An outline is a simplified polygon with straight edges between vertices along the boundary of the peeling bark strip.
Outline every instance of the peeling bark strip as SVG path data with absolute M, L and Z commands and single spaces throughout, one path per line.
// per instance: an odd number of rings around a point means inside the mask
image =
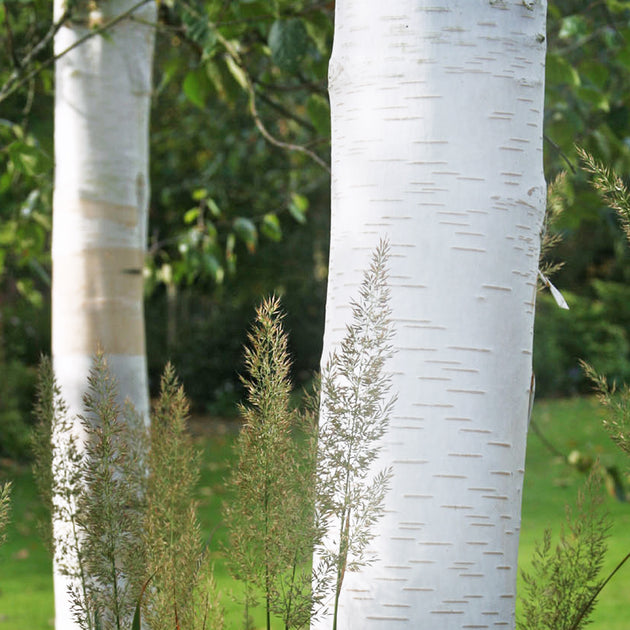
M 517 554 L 528 407 L 539 234 L 544 211 L 545 185 L 542 170 L 542 131 L 546 1 L 509 0 L 337 0 L 334 47 L 329 70 L 332 123 L 332 231 L 324 358 L 336 346 L 347 319 L 350 296 L 355 295 L 371 253 L 382 237 L 391 243 L 390 272 L 393 315 L 397 330 L 396 354 L 390 365 L 398 401 L 377 469 L 390 465 L 395 469 L 385 517 L 373 546 L 378 562 L 346 576 L 338 626 L 347 630 L 370 628 L 513 628 Z M 312 628 L 328 628 L 326 619 L 312 623 Z
M 140 414 L 148 417 L 148 399 L 143 312 L 142 273 L 147 229 L 148 187 L 148 129 L 154 30 L 156 7 L 155 2 L 146 2 L 132 14 L 136 19 L 122 18 L 103 35 L 90 37 L 59 58 L 55 70 L 55 181 L 52 248 L 53 272 L 52 302 L 53 306 L 52 345 L 54 367 L 58 382 L 71 414 L 80 413 L 89 369 L 98 343 L 108 356 L 109 368 L 118 381 L 121 399 L 129 398 Z M 79 3 L 90 14 L 64 24 L 55 35 L 55 54 L 60 55 L 90 33 L 91 26 L 105 24 L 138 6 L 138 0 L 98 0 L 88 5 Z M 55 571 L 55 624 L 57 630 L 74 630 L 79 627 L 72 618 L 67 594 L 68 580 Z M 54 0 L 54 20 L 59 20 L 64 13 L 66 0 Z

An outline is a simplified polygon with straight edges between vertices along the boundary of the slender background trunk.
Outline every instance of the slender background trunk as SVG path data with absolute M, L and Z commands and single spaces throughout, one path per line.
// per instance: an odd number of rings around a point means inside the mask
M 397 352 L 390 365 L 398 400 L 377 470 L 391 464 L 395 475 L 373 549 L 378 560 L 360 572 L 346 574 L 340 607 L 339 627 L 347 630 L 371 628 L 513 628 L 519 528 L 526 439 L 539 234 L 545 206 L 545 184 L 542 171 L 543 96 L 546 3 L 538 0 L 337 0 L 334 47 L 329 69 L 332 118 L 332 231 L 324 358 L 339 340 L 350 317 L 350 297 L 355 296 L 370 255 L 382 237 L 391 242 L 390 277 Z M 329 628 L 330 618 L 312 627 Z
M 53 306 L 52 351 L 56 376 L 72 413 L 80 412 L 87 374 L 98 346 L 106 353 L 111 370 L 118 380 L 122 399 L 128 398 L 146 418 L 149 410 L 143 310 L 143 270 L 149 194 L 148 163 L 148 129 L 154 30 L 149 26 L 126 18 L 102 36 L 93 37 L 62 57 L 56 64 L 55 128 L 55 180 L 52 253 L 53 263 Z M 55 53 L 60 54 L 95 26 L 100 26 L 138 3 L 127 0 L 109 0 L 95 3 L 96 9 L 79 9 L 55 37 Z M 65 579 L 55 573 L 56 630 L 74 628 L 68 608 Z M 147 2 L 133 14 L 144 21 L 155 22 L 155 2 Z M 59 20 L 65 8 L 63 0 L 56 0 L 54 20 Z

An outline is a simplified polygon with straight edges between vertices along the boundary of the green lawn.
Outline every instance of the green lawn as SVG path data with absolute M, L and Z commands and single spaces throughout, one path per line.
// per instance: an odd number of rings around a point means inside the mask
M 28 471 L 6 462 L 0 462 L 0 478 L 11 478 L 14 482 L 12 523 L 7 543 L 0 549 L 0 630 L 45 630 L 52 627 L 53 607 L 50 568 L 47 552 L 37 538 L 35 525 L 38 506 L 32 481 Z M 547 526 L 557 533 L 564 518 L 566 504 L 574 504 L 577 492 L 585 477 L 552 455 L 534 433 L 530 433 L 525 482 L 523 517 L 521 536 L 521 567 L 527 567 L 537 541 Z M 206 453 L 199 491 L 200 511 L 205 536 L 211 539 L 211 546 L 214 551 L 216 576 L 228 614 L 228 629 L 241 630 L 243 612 L 228 594 L 238 588 L 229 578 L 221 561 L 220 547 L 225 535 L 219 525 L 220 504 L 223 498 L 223 480 L 229 469 L 230 448 L 234 433 L 223 426 L 221 431 L 209 431 L 198 439 Z M 575 449 L 601 457 L 605 464 L 619 462 L 624 471 L 624 459 L 601 428 L 599 407 L 593 399 L 573 399 L 538 403 L 535 411 L 535 421 L 548 439 L 563 453 Z M 628 630 L 628 593 L 630 589 L 630 565 L 622 570 L 605 589 L 595 613 L 592 630 Z M 606 497 L 605 504 L 614 521 L 606 570 L 611 570 L 630 549 L 630 505 Z M 261 627 L 261 611 L 257 611 L 257 625 Z
M 530 432 L 527 455 L 519 561 L 521 568 L 526 569 L 544 529 L 550 527 L 555 534 L 564 520 L 566 505 L 575 505 L 577 492 L 584 482 L 584 475 L 567 465 L 558 457 L 554 457 L 534 433 Z M 602 410 L 595 399 L 576 398 L 564 400 L 539 402 L 535 407 L 534 419 L 546 438 L 564 454 L 576 449 L 599 459 L 605 466 L 617 463 L 622 473 L 628 470 L 628 461 L 608 437 L 601 424 Z M 603 591 L 589 627 L 593 630 L 627 630 L 630 626 L 628 610 L 630 587 L 630 561 L 616 575 Z M 603 575 L 607 575 L 630 550 L 630 503 L 622 503 L 606 495 L 604 505 L 612 517 L 613 524 L 606 563 Z

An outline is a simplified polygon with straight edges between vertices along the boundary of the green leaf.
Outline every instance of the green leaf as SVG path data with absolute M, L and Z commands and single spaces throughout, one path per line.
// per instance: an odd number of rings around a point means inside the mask
M 298 18 L 293 18 L 285 20 L 276 20 L 273 24 L 269 33 L 268 44 L 272 54 L 272 61 L 282 69 L 288 72 L 294 73 L 298 70 L 300 63 L 305 55 L 308 44 L 308 34 L 306 29 L 302 20 Z
M 206 198 L 208 194 L 208 191 L 204 188 L 200 189 L 193 190 L 192 197 L 195 201 L 200 201 Z
M 51 287 L 51 278 L 50 274 L 37 259 L 33 258 L 29 258 L 28 262 L 28 266 L 35 272 L 46 286 Z
M 8 151 L 10 159 L 14 167 L 17 171 L 29 176 L 33 176 L 47 169 L 49 161 L 44 153 L 38 148 L 21 141 L 15 141 L 8 146 Z
M 0 223 L 0 245 L 6 245 L 10 246 L 16 241 L 17 237 L 17 223 L 12 220 Z
M 225 258 L 227 267 L 230 274 L 234 273 L 236 269 L 236 262 L 237 258 L 235 252 L 236 238 L 234 233 L 229 233 L 227 237 L 226 243 Z
M 34 307 L 39 308 L 43 305 L 43 299 L 42 295 L 34 286 L 32 280 L 28 279 L 21 279 L 16 282 L 16 287 L 19 293 L 33 305 Z
M 333 29 L 332 21 L 327 13 L 319 11 L 310 15 L 308 20 L 305 25 L 310 38 L 315 44 L 320 54 L 329 58 Z
M 244 70 L 236 63 L 232 57 L 227 56 L 225 60 L 228 68 L 231 74 L 236 81 L 244 90 L 248 91 L 248 83 L 247 76 Z
M 580 77 L 587 79 L 594 86 L 600 89 L 603 89 L 608 81 L 610 74 L 610 70 L 603 64 L 595 60 L 587 60 L 579 65 L 579 71 Z
M 222 213 L 219 207 L 216 202 L 211 198 L 206 199 L 206 204 L 212 216 L 216 218 L 220 217 Z
M 563 19 L 561 25 L 558 35 L 560 38 L 565 39 L 585 35 L 588 31 L 588 27 L 585 18 L 580 15 L 571 15 Z
M 308 115 L 312 123 L 316 130 L 321 136 L 330 137 L 330 110 L 328 100 L 319 94 L 311 94 L 307 100 L 306 107 Z
M 557 54 L 548 54 L 546 64 L 546 81 L 549 85 L 560 84 L 567 84 L 571 86 L 580 86 L 580 80 L 578 72 L 563 58 Z
M 185 212 L 184 217 L 184 223 L 186 224 L 190 224 L 194 222 L 198 219 L 200 212 L 199 208 L 195 207 Z
M 237 5 L 236 9 L 236 13 L 240 19 L 251 20 L 270 14 L 269 5 L 270 4 L 269 0 L 241 0 L 237 3 L 231 3 Z
M 132 630 L 141 630 L 141 599 L 140 597 L 137 603 L 132 623 Z
M 213 52 L 217 42 L 217 38 L 215 30 L 209 20 L 203 16 L 185 9 L 182 13 L 182 21 L 185 27 L 186 33 L 190 40 L 198 44 L 202 51 L 202 58 L 208 58 Z
M 626 70 L 630 70 L 630 47 L 622 47 L 616 56 L 616 60 L 624 66 Z
M 261 225 L 261 232 L 268 238 L 273 241 L 277 242 L 282 239 L 282 231 L 278 217 L 273 213 L 268 213 L 263 217 L 263 221 Z
M 610 111 L 610 104 L 606 94 L 594 87 L 580 86 L 576 91 L 576 92 L 580 99 L 589 105 L 591 110 L 598 110 L 606 112 Z
M 20 213 L 22 217 L 29 217 L 32 215 L 40 196 L 40 192 L 37 188 L 30 193 L 25 201 L 22 205 L 20 209 Z
M 304 196 L 297 193 L 291 193 L 291 196 L 288 208 L 291 215 L 298 223 L 303 224 L 306 222 L 306 215 L 309 205 L 308 199 Z
M 0 193 L 3 193 L 11 187 L 12 179 L 11 172 L 5 171 L 0 177 Z
M 614 13 L 620 13 L 630 9 L 630 2 L 627 0 L 606 0 L 606 5 L 609 10 Z
M 204 272 L 212 276 L 218 284 L 222 283 L 225 274 L 223 268 L 215 256 L 208 252 L 204 252 L 201 261 Z
M 250 219 L 243 217 L 239 217 L 234 220 L 233 227 L 234 231 L 245 244 L 249 252 L 252 253 L 256 250 L 257 240 L 257 231 L 255 225 Z
M 183 82 L 183 91 L 187 98 L 196 106 L 202 109 L 205 108 L 206 101 L 210 93 L 210 85 L 204 68 L 197 68 L 187 74 Z

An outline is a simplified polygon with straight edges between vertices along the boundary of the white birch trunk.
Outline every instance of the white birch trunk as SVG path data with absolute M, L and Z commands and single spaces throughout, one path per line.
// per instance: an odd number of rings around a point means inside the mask
M 332 230 L 324 360 L 341 337 L 351 316 L 349 305 L 378 240 L 386 237 L 391 243 L 390 276 L 396 353 L 391 365 L 398 399 L 378 468 L 391 464 L 395 475 L 372 549 L 378 558 L 373 565 L 345 576 L 338 627 L 342 630 L 399 627 L 432 630 L 471 628 L 513 628 L 518 544 L 531 368 L 533 324 L 540 228 L 545 204 L 542 152 L 546 1 L 538 0 L 336 0 L 334 47 L 329 70 L 332 119 Z M 312 624 L 313 628 L 330 628 L 330 618 Z
M 98 346 L 107 354 L 109 365 L 119 384 L 121 399 L 130 399 L 139 413 L 147 417 L 149 408 L 145 346 L 142 274 L 146 239 L 149 192 L 148 161 L 148 132 L 154 29 L 140 22 L 125 19 L 102 35 L 93 37 L 59 59 L 56 66 L 55 129 L 55 181 L 52 248 L 53 276 L 52 352 L 55 372 L 64 397 L 73 414 L 81 411 L 87 375 Z M 55 53 L 60 54 L 91 30 L 133 7 L 138 1 L 108 0 L 96 3 L 97 8 L 64 25 L 55 37 Z M 66 580 L 55 571 L 56 630 L 74 629 L 68 605 Z M 133 14 L 144 22 L 155 22 L 155 2 L 147 2 Z M 64 0 L 55 0 L 54 17 L 59 20 L 64 10 Z

